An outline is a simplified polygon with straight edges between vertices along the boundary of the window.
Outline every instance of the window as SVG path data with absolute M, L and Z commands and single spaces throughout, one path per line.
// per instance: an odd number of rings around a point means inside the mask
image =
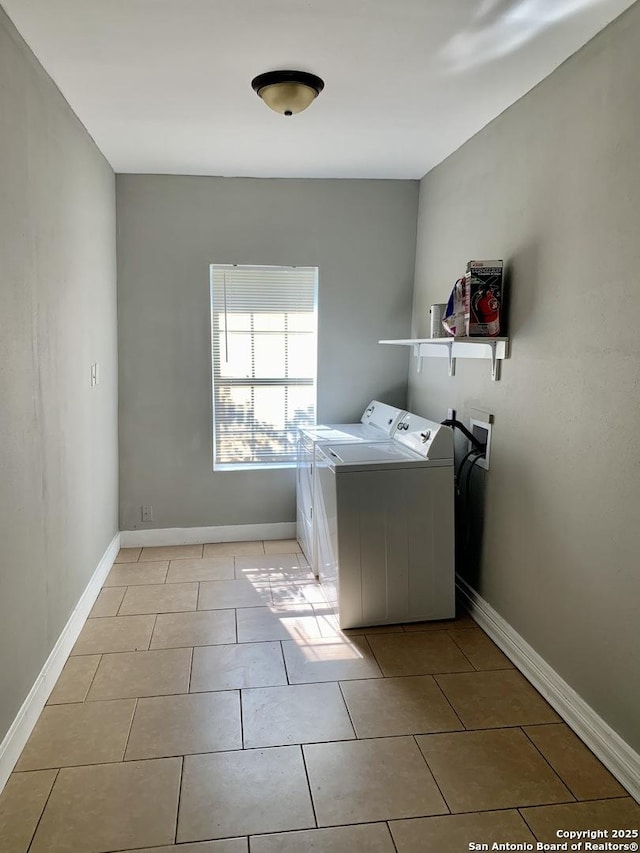
M 318 267 L 235 266 L 214 264 L 210 266 L 213 387 L 213 419 L 214 469 L 286 465 L 295 462 L 296 426 L 315 424 L 316 376 L 316 304 Z

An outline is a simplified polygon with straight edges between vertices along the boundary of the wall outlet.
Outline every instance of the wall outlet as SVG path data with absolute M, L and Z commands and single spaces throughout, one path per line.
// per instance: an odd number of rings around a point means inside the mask
M 90 373 L 90 386 L 93 387 L 97 386 L 99 382 L 99 367 L 98 363 L 91 364 Z
M 447 419 L 450 420 L 455 420 L 456 416 L 456 410 L 452 408 L 448 408 L 447 411 Z
M 143 522 L 149 522 L 153 521 L 153 510 L 152 506 L 141 506 L 141 516 Z

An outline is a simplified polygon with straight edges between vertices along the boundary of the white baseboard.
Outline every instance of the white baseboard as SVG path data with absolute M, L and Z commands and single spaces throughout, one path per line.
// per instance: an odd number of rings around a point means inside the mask
M 640 803 L 640 755 L 632 749 L 538 653 L 461 577 L 457 575 L 457 587 L 471 615 L 533 685 L 541 693 L 564 720 L 636 800 Z
M 5 737 L 0 744 L 0 793 L 4 787 L 42 711 L 96 599 L 119 550 L 120 544 L 120 533 L 114 536 L 105 552 L 44 665 Z
M 216 543 L 220 542 L 292 539 L 296 537 L 296 522 L 281 522 L 277 523 L 251 524 L 203 527 L 146 529 L 121 531 L 121 547 L 144 547 L 170 545 Z

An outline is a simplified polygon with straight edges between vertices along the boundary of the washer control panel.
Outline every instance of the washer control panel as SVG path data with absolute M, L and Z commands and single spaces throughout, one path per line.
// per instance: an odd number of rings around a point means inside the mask
M 392 406 L 373 400 L 369 404 L 365 409 L 361 418 L 361 422 L 376 427 L 384 432 L 387 436 L 391 437 L 400 419 L 405 415 L 404 411 Z
M 406 413 L 398 423 L 393 434 L 393 439 L 412 450 L 424 458 L 433 459 L 453 459 L 453 441 L 452 432 L 450 428 L 410 413 Z

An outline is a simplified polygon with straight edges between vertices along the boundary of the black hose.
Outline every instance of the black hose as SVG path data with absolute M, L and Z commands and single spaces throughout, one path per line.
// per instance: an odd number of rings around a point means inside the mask
M 478 438 L 465 427 L 461 422 L 456 419 L 448 419 L 441 422 L 441 424 L 461 431 L 465 436 L 475 447 L 479 451 L 484 455 L 486 448 L 486 443 L 480 442 Z
M 467 452 L 459 464 L 455 475 L 456 489 L 459 496 L 461 494 L 460 489 L 460 481 L 463 468 L 468 459 L 473 455 L 480 453 L 476 448 L 473 448 Z

